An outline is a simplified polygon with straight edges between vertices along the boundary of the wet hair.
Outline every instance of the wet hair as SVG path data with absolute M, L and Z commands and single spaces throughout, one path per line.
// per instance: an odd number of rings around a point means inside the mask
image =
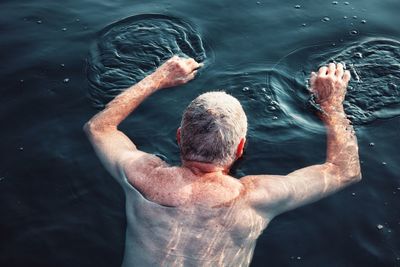
M 180 140 L 180 150 L 182 159 L 188 161 L 194 161 L 207 163 L 211 163 L 218 166 L 226 166 L 231 164 L 235 161 L 237 148 L 241 139 L 245 137 L 247 132 L 247 118 L 239 101 L 234 97 L 223 92 L 210 92 L 202 94 L 192 101 L 186 109 L 183 115 L 181 123 Z

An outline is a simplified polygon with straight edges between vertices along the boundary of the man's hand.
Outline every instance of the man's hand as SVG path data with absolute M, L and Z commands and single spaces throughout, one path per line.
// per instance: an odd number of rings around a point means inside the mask
M 165 88 L 172 87 L 184 84 L 193 79 L 197 73 L 197 69 L 203 65 L 198 63 L 194 59 L 190 58 L 183 58 L 175 56 L 168 60 L 157 69 L 152 75 L 154 81 L 159 89 Z
M 351 77 L 349 70 L 344 71 L 343 65 L 340 63 L 337 64 L 331 63 L 327 66 L 324 66 L 319 69 L 318 73 L 312 72 L 310 79 L 310 91 L 316 95 L 316 102 L 321 105 L 323 109 L 331 107 L 336 108 L 341 108 L 344 100 L 348 83 Z

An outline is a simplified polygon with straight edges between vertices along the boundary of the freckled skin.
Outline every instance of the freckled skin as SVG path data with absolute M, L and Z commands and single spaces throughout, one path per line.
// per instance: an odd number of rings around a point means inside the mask
M 272 218 L 284 212 L 317 200 L 361 179 L 357 140 L 353 129 L 346 117 L 343 107 L 343 102 L 350 76 L 349 72 L 344 70 L 342 64 L 331 64 L 311 73 L 310 89 L 323 110 L 319 115 L 327 130 L 327 154 L 325 163 L 302 168 L 286 175 L 251 175 L 237 179 L 229 175 L 229 166 L 215 166 L 207 163 L 183 161 L 181 166 L 170 166 L 157 157 L 138 150 L 132 141 L 116 127 L 143 101 L 153 93 L 161 89 L 185 84 L 194 78 L 199 67 L 203 66 L 192 59 L 184 59 L 175 56 L 167 61 L 153 73 L 115 98 L 100 112 L 85 124 L 84 129 L 103 165 L 124 189 L 126 196 L 127 228 L 125 253 L 123 266 L 249 266 L 256 240 Z M 242 156 L 245 138 L 242 138 L 237 149 L 237 158 Z

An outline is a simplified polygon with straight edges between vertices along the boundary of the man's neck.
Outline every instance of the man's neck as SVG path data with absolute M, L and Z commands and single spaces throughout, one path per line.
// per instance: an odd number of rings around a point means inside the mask
M 213 165 L 215 164 L 201 162 L 191 161 L 184 161 L 183 159 L 182 164 L 183 167 L 188 169 L 192 172 L 197 176 L 201 176 L 213 174 L 214 175 L 225 175 L 229 173 L 229 167 L 224 167 Z

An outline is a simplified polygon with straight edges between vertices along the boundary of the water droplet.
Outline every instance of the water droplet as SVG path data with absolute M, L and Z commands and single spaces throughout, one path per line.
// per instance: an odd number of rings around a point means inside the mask
M 346 1 L 347 2 L 344 2 L 345 5 L 349 5 L 350 3 Z
M 67 28 L 63 27 L 65 28 L 62 28 L 62 31 L 67 31 Z
M 43 21 L 39 20 L 38 19 L 37 24 L 42 24 L 42 22 Z
M 353 55 L 357 58 L 362 58 L 362 53 L 358 52 L 357 52 Z
M 369 145 L 370 146 L 372 147 L 376 145 L 375 144 L 374 142 L 370 142 Z
M 298 9 L 302 6 L 300 5 L 295 5 L 294 7 L 297 9 Z
M 338 1 L 333 1 L 332 3 L 333 5 L 337 5 L 338 3 Z
M 69 78 L 65 78 L 63 81 L 65 83 L 67 83 L 71 80 Z
M 361 23 L 366 24 L 368 22 L 365 20 L 361 20 Z
M 376 226 L 378 230 L 381 230 L 385 227 L 383 225 L 379 224 Z
M 358 33 L 358 31 L 357 30 L 354 30 L 350 31 L 350 34 L 353 35 L 357 35 Z
M 249 91 L 249 87 L 243 87 L 242 91 L 244 92 Z
M 329 17 L 325 17 L 321 20 L 324 22 L 326 22 L 330 21 L 330 18 Z

